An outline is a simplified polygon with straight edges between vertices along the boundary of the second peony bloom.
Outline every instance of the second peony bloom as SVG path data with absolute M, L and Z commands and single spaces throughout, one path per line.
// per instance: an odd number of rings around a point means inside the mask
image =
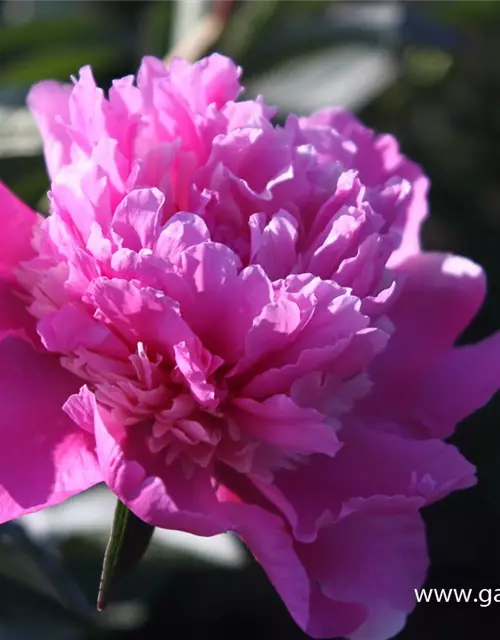
M 260 562 L 299 626 L 313 637 L 347 636 L 355 640 L 386 640 L 401 630 L 427 572 L 427 550 L 419 509 L 475 482 L 474 468 L 446 440 L 458 422 L 487 402 L 500 386 L 500 335 L 468 347 L 453 346 L 482 303 L 486 286 L 481 268 L 464 258 L 421 251 L 418 234 L 427 213 L 427 179 L 416 165 L 401 155 L 393 137 L 375 135 L 344 110 L 326 109 L 306 118 L 289 117 L 283 127 L 272 126 L 274 111 L 261 100 L 237 102 L 240 71 L 230 59 L 215 55 L 193 65 L 174 59 L 168 71 L 159 59 L 145 58 L 137 75 L 115 81 L 107 96 L 95 85 L 90 68 L 83 68 L 72 87 L 44 81 L 32 89 L 28 102 L 41 131 L 51 182 L 49 218 L 33 213 L 2 185 L 0 194 L 0 522 L 59 502 L 103 480 L 136 516 L 153 525 L 208 536 L 229 530 L 238 534 Z

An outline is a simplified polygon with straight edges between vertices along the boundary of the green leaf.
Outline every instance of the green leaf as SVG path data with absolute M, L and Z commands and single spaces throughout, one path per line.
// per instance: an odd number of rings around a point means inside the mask
M 136 516 L 124 505 L 117 500 L 112 528 L 104 559 L 97 601 L 97 608 L 101 611 L 105 608 L 111 596 L 116 590 L 124 576 L 141 560 L 149 545 L 154 531 L 154 527 L 143 521 Z

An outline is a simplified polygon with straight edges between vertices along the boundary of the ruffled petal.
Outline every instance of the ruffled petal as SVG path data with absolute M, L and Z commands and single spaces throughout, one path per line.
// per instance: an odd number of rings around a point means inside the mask
M 179 464 L 173 463 L 166 465 L 164 459 L 147 449 L 143 423 L 134 425 L 126 437 L 123 426 L 116 422 L 105 409 L 95 404 L 94 413 L 95 433 L 98 457 L 104 480 L 109 487 L 126 506 L 141 519 L 152 525 L 164 528 L 184 531 L 201 536 L 209 536 L 224 532 L 231 528 L 230 523 L 219 502 L 208 471 L 201 468 L 191 469 L 189 473 Z

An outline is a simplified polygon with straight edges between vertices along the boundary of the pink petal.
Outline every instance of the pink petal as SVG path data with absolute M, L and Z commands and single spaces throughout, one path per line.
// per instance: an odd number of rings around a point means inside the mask
M 174 356 L 175 362 L 180 372 L 184 378 L 191 392 L 200 405 L 211 409 L 216 407 L 218 403 L 215 394 L 216 390 L 213 384 L 207 382 L 207 374 L 209 358 L 206 358 L 207 363 L 203 363 L 197 355 L 188 349 L 185 343 L 174 345 Z
M 260 229 L 256 218 L 259 214 L 251 216 L 249 222 L 252 232 L 251 261 L 262 266 L 271 280 L 275 280 L 286 277 L 292 271 L 297 259 L 296 245 L 298 237 L 297 222 L 295 218 L 283 209 L 273 216 L 271 220 L 264 228 Z
M 118 358 L 126 359 L 129 354 L 128 348 L 115 334 L 110 328 L 103 323 L 96 320 L 82 305 L 70 304 L 61 307 L 58 311 L 45 315 L 37 325 L 37 330 L 47 350 L 62 353 L 70 353 L 85 348 L 97 353 L 101 353 Z
M 239 80 L 241 73 L 241 68 L 236 66 L 232 60 L 219 54 L 215 53 L 191 65 L 186 65 L 187 77 L 183 74 L 180 78 L 181 82 L 177 80 L 175 62 L 172 68 L 172 76 L 175 83 L 179 82 L 184 91 L 189 85 L 187 79 L 191 77 L 191 87 L 194 92 L 203 89 L 203 100 L 206 106 L 214 104 L 219 108 L 223 107 L 225 103 L 235 100 L 242 90 Z M 193 108 L 198 107 L 196 96 L 187 94 Z M 178 65 L 180 61 L 176 61 Z
M 288 396 L 278 395 L 261 402 L 246 398 L 236 399 L 233 403 L 234 408 L 228 410 L 229 415 L 244 432 L 249 433 L 258 439 L 279 447 L 283 450 L 306 454 L 320 452 L 333 457 L 339 449 L 340 445 L 334 430 L 332 426 L 324 422 L 324 416 L 312 409 L 304 409 L 297 406 Z
M 193 245 L 181 253 L 177 269 L 190 290 L 190 295 L 183 296 L 181 303 L 182 315 L 209 350 L 231 362 L 237 360 L 244 347 L 247 334 L 255 318 L 271 300 L 273 295 L 271 283 L 260 266 L 252 265 L 239 272 L 240 262 L 235 253 L 225 245 L 210 242 Z
M 397 141 L 390 135 L 375 136 L 373 131 L 364 126 L 354 115 L 341 108 L 325 108 L 315 113 L 309 118 L 301 118 L 301 128 L 308 134 L 309 130 L 313 131 L 319 126 L 333 127 L 343 139 L 343 143 L 349 147 L 349 153 L 344 153 L 343 159 L 346 169 L 354 168 L 358 171 L 361 181 L 369 187 L 375 187 L 395 177 L 407 179 L 411 186 L 411 194 L 402 208 L 397 225 L 400 229 L 402 234 L 400 246 L 394 253 L 391 259 L 392 264 L 396 264 L 420 250 L 420 237 L 421 227 L 428 214 L 427 194 L 430 182 L 417 165 L 403 156 L 400 152 Z M 333 154 L 327 150 L 323 150 L 327 159 L 331 161 L 337 158 L 338 144 L 333 148 Z
M 102 89 L 96 85 L 91 67 L 87 65 L 82 67 L 79 72 L 79 77 L 72 88 L 68 103 L 71 123 L 75 130 L 81 134 L 87 151 L 90 152 L 91 148 L 107 133 L 106 126 L 106 116 L 109 109 L 109 105 L 105 99 L 104 93 Z
M 113 326 L 115 333 L 121 334 L 123 339 L 133 344 L 144 342 L 165 355 L 173 355 L 173 345 L 185 342 L 192 348 L 200 343 L 181 315 L 178 303 L 160 291 L 149 287 L 143 286 L 136 281 L 128 281 L 115 278 L 111 279 L 102 277 L 93 281 L 89 289 L 88 296 L 97 307 L 99 316 L 106 319 Z
M 165 258 L 173 262 L 177 261 L 180 253 L 189 247 L 197 245 L 210 240 L 209 233 L 205 223 L 200 216 L 193 214 L 179 212 L 170 218 L 162 229 L 157 241 L 155 255 Z
M 0 235 L 0 280 L 14 281 L 13 271 L 21 261 L 30 259 L 35 253 L 31 245 L 32 235 L 39 218 L 30 208 L 17 198 L 4 184 L 0 182 L 0 227 L 2 231 Z
M 61 409 L 66 398 L 78 389 L 79 381 L 69 373 L 61 368 L 56 358 L 38 353 L 24 341 L 13 338 L 6 338 L 0 342 L 0 430 L 3 444 L 0 450 L 0 521 L 4 522 L 41 508 L 59 503 L 69 497 L 86 489 L 102 480 L 93 450 L 93 439 L 70 420 Z

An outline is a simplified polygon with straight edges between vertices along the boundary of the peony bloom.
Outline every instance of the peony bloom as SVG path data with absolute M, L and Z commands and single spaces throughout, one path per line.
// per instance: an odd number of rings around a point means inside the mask
M 307 118 L 289 117 L 283 127 L 272 126 L 274 111 L 259 100 L 238 102 L 240 70 L 229 60 L 216 54 L 193 65 L 174 59 L 168 71 L 159 60 L 145 57 L 137 76 L 116 80 L 106 96 L 85 67 L 72 87 L 44 81 L 33 88 L 28 102 L 41 131 L 51 181 L 50 216 L 44 220 L 0 187 L 0 514 L 2 522 L 62 501 L 102 480 L 136 516 L 150 524 L 206 536 L 232 530 L 251 548 L 299 626 L 313 637 L 347 636 L 356 640 L 383 640 L 397 634 L 415 603 L 414 592 L 424 581 L 428 561 L 420 508 L 474 483 L 474 469 L 446 440 L 458 422 L 490 400 L 500 384 L 500 334 L 473 346 L 453 347 L 485 298 L 485 282 L 481 268 L 464 258 L 421 251 L 418 234 L 427 212 L 427 179 L 416 165 L 401 155 L 392 136 L 376 136 L 345 111 L 327 108 Z

